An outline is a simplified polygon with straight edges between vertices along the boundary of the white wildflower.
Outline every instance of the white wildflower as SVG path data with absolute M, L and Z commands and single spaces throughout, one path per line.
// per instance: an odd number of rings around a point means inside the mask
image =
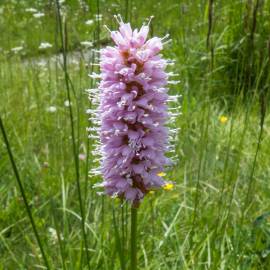
M 95 17 L 96 21 L 101 21 L 103 16 L 101 15 L 103 14 L 96 14 Z
M 51 46 L 53 45 L 47 42 L 41 42 L 40 46 L 39 44 L 39 49 L 45 49 L 53 47 Z
M 57 108 L 55 106 L 51 106 L 47 108 L 47 111 L 53 113 L 57 111 Z
M 15 47 L 11 49 L 12 52 L 17 53 L 21 51 L 22 49 L 23 51 L 23 47 L 21 46 L 17 46 L 19 47 Z
M 55 229 L 50 227 L 49 229 L 48 227 L 48 230 L 52 239 L 55 240 L 57 240 L 57 233 Z
M 65 100 L 64 102 L 64 106 L 67 107 L 68 107 L 72 104 L 68 101 L 70 100 Z
M 89 41 L 84 41 L 80 42 L 81 45 L 87 48 L 92 47 L 93 46 L 93 42 Z
M 32 15 L 36 18 L 40 18 L 45 16 L 45 14 L 40 12 L 39 12 Z
M 88 20 L 84 23 L 87 25 L 91 25 L 95 22 L 92 20 Z
M 49 229 L 48 227 L 48 232 L 50 233 L 51 241 L 54 243 L 52 244 L 56 244 L 57 240 L 57 232 L 54 228 L 50 227 Z M 64 238 L 61 232 L 60 235 L 60 239 L 63 240 L 64 240 Z
M 34 8 L 26 8 L 25 11 L 31 13 L 37 13 L 38 11 Z

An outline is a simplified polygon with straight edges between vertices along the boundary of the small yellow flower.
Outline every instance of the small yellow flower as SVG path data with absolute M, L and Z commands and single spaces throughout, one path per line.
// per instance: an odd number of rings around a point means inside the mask
M 228 119 L 228 117 L 224 116 L 220 116 L 219 119 L 220 123 L 225 124 L 227 123 Z
M 163 185 L 163 189 L 167 191 L 169 191 L 173 189 L 174 188 L 174 184 L 172 183 L 165 183 L 167 184 Z
M 149 190 L 149 194 L 152 195 L 155 193 L 152 189 L 150 192 Z
M 166 174 L 163 172 L 159 172 L 157 175 L 157 176 L 162 177 L 164 177 Z

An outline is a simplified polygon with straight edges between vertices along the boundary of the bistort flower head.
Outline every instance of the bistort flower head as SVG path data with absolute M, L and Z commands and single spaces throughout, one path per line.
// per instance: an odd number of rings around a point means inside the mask
M 167 36 L 163 38 L 154 37 L 147 40 L 150 25 L 143 25 L 140 30 L 133 30 L 128 22 L 124 24 L 120 16 L 116 18 L 120 24 L 119 31 L 111 31 L 111 37 L 115 44 L 114 48 L 109 46 L 100 51 L 101 81 L 99 85 L 100 103 L 96 117 L 100 119 L 100 148 L 102 156 L 101 171 L 104 180 L 102 185 L 105 189 L 105 193 L 113 197 L 118 197 L 131 202 L 136 205 L 152 190 L 158 189 L 166 184 L 160 173 L 164 171 L 164 167 L 172 163 L 165 155 L 168 148 L 168 130 L 166 125 L 169 115 L 167 108 L 168 95 L 167 91 L 168 75 L 165 70 L 169 62 L 159 54 L 166 42 Z M 93 78 L 98 77 L 95 72 Z

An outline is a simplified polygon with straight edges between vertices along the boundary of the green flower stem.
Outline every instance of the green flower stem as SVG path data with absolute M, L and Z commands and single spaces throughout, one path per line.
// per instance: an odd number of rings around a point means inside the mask
M 131 265 L 130 269 L 133 270 L 137 270 L 137 208 L 131 206 Z

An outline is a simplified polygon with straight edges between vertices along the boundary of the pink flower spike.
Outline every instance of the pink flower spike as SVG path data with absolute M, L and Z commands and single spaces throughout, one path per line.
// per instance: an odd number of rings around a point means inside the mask
M 169 114 L 167 110 L 168 93 L 167 84 L 168 75 L 166 71 L 167 62 L 159 53 L 163 48 L 164 40 L 155 36 L 147 41 L 149 29 L 149 24 L 133 31 L 129 23 L 124 23 L 120 16 L 115 16 L 119 24 L 119 31 L 111 31 L 111 37 L 116 46 L 103 48 L 100 55 L 101 81 L 99 85 L 100 101 L 98 112 L 95 116 L 99 123 L 100 129 L 100 134 L 101 173 L 104 179 L 102 185 L 105 189 L 105 193 L 112 197 L 118 197 L 131 202 L 134 206 L 138 206 L 140 202 L 150 191 L 162 188 L 166 183 L 159 173 L 164 171 L 165 167 L 171 164 L 171 160 L 164 155 L 168 148 L 169 133 L 166 124 Z

